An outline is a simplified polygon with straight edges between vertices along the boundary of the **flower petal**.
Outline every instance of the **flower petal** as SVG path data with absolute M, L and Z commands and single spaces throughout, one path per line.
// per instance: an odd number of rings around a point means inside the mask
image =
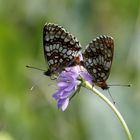
M 63 98 L 65 99 L 60 99 L 58 102 L 58 109 L 62 108 L 63 111 L 66 109 L 69 103 L 69 98 Z
M 92 83 L 93 79 L 93 78 L 88 72 L 84 71 L 80 72 L 80 74 L 83 78 L 91 83 Z
M 67 87 L 68 85 L 68 83 L 66 82 L 60 82 L 57 84 L 58 86 L 59 87 L 61 88 L 62 87 Z
M 65 111 L 68 106 L 69 102 L 69 98 L 67 98 L 62 106 L 62 111 Z
M 63 95 L 64 91 L 63 90 L 59 90 L 52 95 L 54 99 L 55 98 L 57 100 L 59 100 L 62 95 Z
M 64 90 L 64 91 L 69 92 L 74 89 L 75 85 L 74 83 L 76 82 L 73 83 L 69 83 L 69 84 Z
M 60 97 L 60 99 L 63 99 L 68 98 L 73 94 L 74 90 L 69 92 L 64 92 L 63 96 Z

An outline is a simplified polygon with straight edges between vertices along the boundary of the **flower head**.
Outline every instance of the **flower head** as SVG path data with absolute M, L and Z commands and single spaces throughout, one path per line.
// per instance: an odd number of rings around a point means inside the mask
M 58 78 L 58 84 L 57 84 L 59 89 L 58 90 L 57 92 L 53 94 L 53 96 L 58 102 L 58 109 L 62 108 L 62 111 L 64 111 L 67 107 L 69 103 L 69 101 L 72 96 L 76 91 L 80 85 L 81 83 L 80 77 L 81 78 L 82 78 L 89 81 L 90 82 L 92 82 L 93 79 L 92 78 L 88 73 L 88 72 L 84 70 L 85 71 L 81 70 L 81 66 L 77 65 L 78 66 L 70 67 L 66 68 L 65 70 L 61 72 Z

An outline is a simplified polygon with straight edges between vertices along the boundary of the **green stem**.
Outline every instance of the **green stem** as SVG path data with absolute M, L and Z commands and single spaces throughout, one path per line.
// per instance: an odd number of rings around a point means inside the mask
M 104 100 L 113 111 L 114 112 L 121 123 L 125 131 L 128 138 L 128 140 L 132 140 L 132 137 L 127 125 L 122 116 L 115 106 L 113 105 L 115 104 L 113 104 L 101 93 L 96 89 L 87 81 L 83 80 L 82 85 L 88 89 L 92 91 L 103 100 Z

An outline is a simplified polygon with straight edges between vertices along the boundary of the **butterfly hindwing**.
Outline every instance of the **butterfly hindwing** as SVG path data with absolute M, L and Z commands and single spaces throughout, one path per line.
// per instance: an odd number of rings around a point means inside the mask
M 50 75 L 52 74 L 59 73 L 66 67 L 70 65 L 74 59 L 78 54 L 78 53 L 81 48 L 81 46 L 79 42 L 73 35 L 66 31 L 63 27 L 56 24 L 50 23 L 46 24 L 45 25 L 43 31 L 43 41 L 44 51 L 45 59 L 49 67 L 49 71 Z
M 104 36 L 100 36 L 91 41 L 84 51 L 83 54 L 83 58 L 84 66 L 87 70 L 93 77 L 94 80 L 93 81 L 94 83 L 104 89 L 106 89 L 108 88 L 106 82 L 109 76 L 112 63 L 114 50 L 114 42 L 112 37 L 103 35 Z

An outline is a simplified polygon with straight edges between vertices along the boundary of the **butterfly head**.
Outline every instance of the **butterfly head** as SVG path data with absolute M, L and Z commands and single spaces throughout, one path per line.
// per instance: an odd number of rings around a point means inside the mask
M 94 84 L 100 87 L 104 90 L 110 89 L 109 88 L 109 87 L 105 81 L 99 81 L 101 82 L 97 82 Z
M 50 70 L 48 70 L 44 72 L 44 75 L 49 76 L 53 75 L 52 74 Z

